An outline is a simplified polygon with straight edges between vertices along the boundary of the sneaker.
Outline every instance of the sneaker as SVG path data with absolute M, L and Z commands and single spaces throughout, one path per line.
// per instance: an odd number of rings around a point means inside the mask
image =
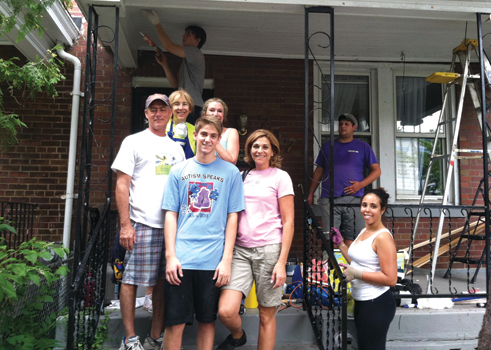
M 152 314 L 153 314 L 152 294 L 148 295 L 146 295 L 145 298 L 143 306 L 143 309 L 147 311 Z
M 231 334 L 227 337 L 223 343 L 218 346 L 216 350 L 231 350 L 244 345 L 247 341 L 246 334 L 244 330 L 243 329 L 243 334 L 241 338 L 239 339 L 234 339 Z
M 239 311 L 239 315 L 241 316 L 246 313 L 246 310 L 244 304 L 241 304 L 240 307 Z
M 136 335 L 129 338 L 127 343 L 125 343 L 126 337 L 123 337 L 119 350 L 144 350 L 139 340 L 139 336 Z
M 162 332 L 159 338 L 155 339 L 151 338 L 150 334 L 147 334 L 147 336 L 143 345 L 143 348 L 146 350 L 160 350 L 163 342 L 163 339 L 164 333 Z

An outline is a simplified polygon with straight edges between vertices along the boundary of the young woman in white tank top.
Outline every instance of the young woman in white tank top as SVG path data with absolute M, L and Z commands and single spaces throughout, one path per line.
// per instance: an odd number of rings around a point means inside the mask
M 342 265 L 347 281 L 352 283 L 352 295 L 355 301 L 355 322 L 357 329 L 358 350 L 384 350 L 389 326 L 395 314 L 395 299 L 389 288 L 397 283 L 397 266 L 396 247 L 392 235 L 382 222 L 382 216 L 386 209 L 389 195 L 381 188 L 366 192 L 362 200 L 361 210 L 366 226 L 348 249 L 345 243 L 341 241 L 339 248 L 350 265 Z

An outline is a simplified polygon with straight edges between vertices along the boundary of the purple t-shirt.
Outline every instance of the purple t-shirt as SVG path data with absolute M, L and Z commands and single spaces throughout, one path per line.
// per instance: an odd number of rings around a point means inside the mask
M 334 169 L 334 197 L 340 197 L 344 195 L 344 189 L 352 185 L 349 181 L 356 181 L 360 182 L 364 179 L 363 172 L 365 168 L 370 168 L 371 164 L 379 163 L 371 147 L 366 143 L 358 139 L 354 139 L 350 142 L 344 143 L 334 140 L 334 156 L 335 160 Z M 322 183 L 322 189 L 321 198 L 329 197 L 330 179 L 329 180 L 330 166 L 330 142 L 326 142 L 323 146 L 321 151 L 317 157 L 316 164 L 324 168 L 324 173 Z M 353 196 L 362 197 L 364 193 L 364 187 Z

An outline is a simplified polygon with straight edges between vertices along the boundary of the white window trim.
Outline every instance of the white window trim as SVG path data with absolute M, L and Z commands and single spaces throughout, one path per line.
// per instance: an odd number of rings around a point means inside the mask
M 335 62 L 335 75 L 369 75 L 370 83 L 370 120 L 372 147 L 381 167 L 382 171 L 380 178 L 373 183 L 373 187 L 383 186 L 391 196 L 389 202 L 393 204 L 415 204 L 419 203 L 419 198 L 410 198 L 402 200 L 396 200 L 396 134 L 397 127 L 396 116 L 396 98 L 395 77 L 403 74 L 403 63 L 342 62 Z M 444 72 L 449 70 L 449 65 L 435 64 L 422 64 L 406 63 L 405 70 L 405 76 L 418 76 L 425 77 L 437 71 Z M 320 62 L 320 69 L 315 64 L 313 77 L 314 85 L 314 101 L 322 101 L 322 87 L 321 73 L 330 74 L 329 62 Z M 459 182 L 458 163 L 454 168 L 454 179 L 449 202 L 458 205 L 460 201 L 458 187 Z M 318 121 L 323 117 L 320 103 L 314 103 L 313 122 L 313 129 L 316 137 L 320 140 L 321 133 Z M 450 93 L 449 100 L 451 106 L 449 118 L 455 118 L 455 96 Z M 451 145 L 453 127 L 446 129 L 446 145 L 448 150 Z M 320 147 L 314 139 L 313 149 L 314 153 L 314 171 L 316 157 L 320 151 Z M 314 203 L 318 203 L 319 191 L 317 189 L 314 199 Z M 355 137 L 366 133 L 355 133 Z

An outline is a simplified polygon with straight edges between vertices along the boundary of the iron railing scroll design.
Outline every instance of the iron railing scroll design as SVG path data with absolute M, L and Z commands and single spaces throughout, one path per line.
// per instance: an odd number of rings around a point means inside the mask
M 104 307 L 109 238 L 113 226 L 111 220 L 112 186 L 112 172 L 110 168 L 113 159 L 117 80 L 118 52 L 119 7 L 94 5 L 89 7 L 88 16 L 87 43 L 85 67 L 85 77 L 80 162 L 79 187 L 75 242 L 74 248 L 73 277 L 69 291 L 69 312 L 67 330 L 67 350 L 79 350 L 92 349 L 100 316 L 104 314 Z M 103 83 L 96 81 L 102 69 L 98 55 L 98 40 L 101 29 L 113 36 L 111 41 L 102 43 L 112 44 L 113 54 L 112 90 L 110 96 L 97 100 L 95 88 Z M 114 8 L 115 16 L 114 29 L 104 25 L 99 25 L 99 17 L 95 8 Z M 92 169 L 95 165 L 92 159 L 93 154 L 101 157 L 107 170 L 102 180 L 92 180 Z M 103 140 L 97 140 L 99 134 L 96 130 L 110 123 L 110 145 L 102 147 Z M 96 117 L 95 109 L 102 106 L 110 110 L 110 119 L 106 120 Z
M 7 230 L 0 231 L 0 237 L 4 238 L 7 245 L 7 249 L 15 249 L 20 246 L 23 242 L 26 242 L 33 238 L 33 230 L 35 209 L 39 208 L 39 204 L 11 202 L 0 202 L 0 217 L 4 218 L 8 224 L 16 229 L 17 234 L 11 232 Z

